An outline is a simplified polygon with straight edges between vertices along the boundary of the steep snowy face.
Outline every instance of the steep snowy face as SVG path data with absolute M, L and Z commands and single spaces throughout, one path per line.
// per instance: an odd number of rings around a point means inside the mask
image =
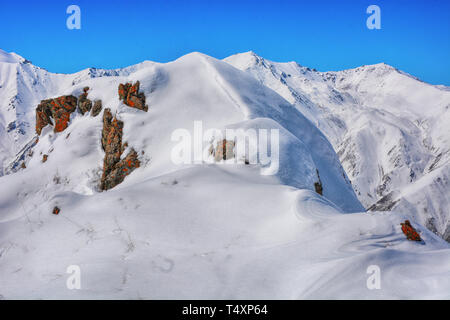
M 333 144 L 360 200 L 366 208 L 390 209 L 399 208 L 412 212 L 422 222 L 442 236 L 448 237 L 450 230 L 450 206 L 449 199 L 450 187 L 448 177 L 450 158 L 450 93 L 447 87 L 426 84 L 413 77 L 385 64 L 365 66 L 354 69 L 335 72 L 321 72 L 301 66 L 294 62 L 284 63 L 274 63 L 249 52 L 228 57 L 225 61 L 255 77 L 263 84 L 273 89 L 294 105 L 322 131 Z M 415 196 L 403 196 L 403 191 L 410 189 L 411 184 L 415 185 Z M 437 174 L 432 172 L 440 168 Z

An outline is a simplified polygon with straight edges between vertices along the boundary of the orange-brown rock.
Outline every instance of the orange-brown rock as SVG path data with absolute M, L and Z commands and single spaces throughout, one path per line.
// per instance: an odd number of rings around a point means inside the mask
M 36 107 L 36 132 L 39 136 L 43 128 L 48 125 L 54 125 L 54 132 L 61 132 L 67 128 L 71 113 L 76 110 L 77 102 L 77 98 L 71 95 L 63 96 L 53 99 L 42 100 L 40 104 Z
M 42 162 L 46 162 L 48 158 L 48 155 L 46 154 L 44 154 L 42 160 Z
M 86 112 L 90 112 L 90 111 L 92 107 L 92 101 L 87 98 L 88 94 L 89 87 L 85 87 L 84 89 L 83 87 L 83 93 L 79 96 L 78 101 L 78 110 L 83 116 Z
M 91 112 L 91 116 L 96 117 L 101 112 L 102 108 L 102 101 L 100 100 L 95 100 Z
M 127 175 L 131 173 L 134 169 L 139 167 L 140 163 L 137 157 L 137 153 L 132 149 L 125 158 L 121 160 L 121 156 L 127 146 L 127 144 L 122 145 L 122 140 L 123 122 L 112 116 L 110 109 L 106 108 L 103 115 L 103 122 L 102 139 L 101 141 L 102 147 L 105 152 L 103 167 L 103 172 L 100 184 L 100 190 L 109 190 L 122 182 Z
M 138 159 L 136 151 L 132 149 L 125 158 L 114 164 L 107 174 L 103 173 L 101 184 L 101 190 L 107 190 L 112 188 L 119 184 L 124 180 L 127 175 L 131 173 L 134 169 L 139 168 L 140 162 Z
M 420 236 L 411 224 L 409 220 L 405 220 L 405 222 L 400 224 L 403 232 L 408 240 L 415 241 L 422 241 L 421 237 Z
M 118 91 L 119 99 L 123 101 L 127 106 L 139 109 L 147 112 L 149 107 L 145 104 L 146 102 L 146 98 L 143 92 L 139 92 L 140 83 L 138 80 L 134 85 L 130 83 L 123 84 L 119 84 Z
M 52 213 L 56 215 L 58 215 L 60 212 L 60 208 L 56 206 L 53 208 L 53 209 Z
M 317 194 L 323 195 L 323 188 L 322 183 L 320 179 L 319 171 L 316 168 L 317 178 L 318 176 L 318 181 L 314 183 L 315 190 Z

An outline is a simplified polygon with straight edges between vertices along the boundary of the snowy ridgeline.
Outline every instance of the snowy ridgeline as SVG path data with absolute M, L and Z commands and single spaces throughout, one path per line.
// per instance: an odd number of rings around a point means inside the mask
M 397 131 L 370 130 L 375 120 L 359 125 L 357 119 L 344 117 L 378 113 L 399 118 L 401 110 L 394 112 L 381 100 L 383 92 L 374 92 L 372 96 L 350 94 L 352 81 L 345 85 L 339 78 L 348 72 L 349 80 L 356 71 L 321 74 L 290 64 L 270 68 L 273 79 L 266 72 L 268 62 L 251 53 L 235 56 L 222 61 L 195 52 L 168 64 L 148 62 L 118 70 L 89 69 L 70 75 L 52 74 L 33 65 L 19 56 L 0 51 L 0 145 L 5 173 L 0 179 L 0 297 L 9 298 L 420 298 L 447 298 L 450 287 L 450 246 L 424 227 L 416 202 L 407 202 L 412 209 L 365 213 L 360 201 L 367 206 L 363 190 L 378 200 L 372 171 L 391 176 L 387 191 L 401 192 L 393 198 L 399 208 L 409 194 L 415 201 L 425 188 L 433 188 L 435 179 L 441 178 L 440 189 L 428 197 L 445 208 L 449 190 L 444 179 L 449 158 L 444 154 L 437 160 L 432 155 L 448 146 L 446 127 L 437 123 L 428 123 L 427 153 L 412 133 L 398 135 L 407 141 L 390 153 L 400 159 L 390 167 L 390 156 L 382 152 L 381 147 L 394 148 Z M 239 128 L 278 129 L 280 138 L 279 169 L 274 175 L 261 175 L 260 165 L 206 162 L 202 164 L 176 164 L 171 157 L 175 142 L 170 138 L 178 128 L 193 132 L 195 121 L 201 121 L 204 128 Z M 37 141 L 35 130 L 35 109 L 41 100 L 66 95 L 80 96 L 84 87 L 90 87 L 88 99 L 100 99 L 123 124 L 123 141 L 138 152 L 141 165 L 113 189 L 103 192 L 98 189 L 105 154 L 101 146 L 103 119 L 73 112 L 68 128 L 55 134 L 50 126 L 45 127 Z M 147 98 L 148 112 L 129 108 L 118 99 L 118 84 L 138 81 Z M 407 241 L 399 226 L 405 219 L 410 219 L 421 234 L 423 244 Z M 68 290 L 66 268 L 72 265 L 78 266 L 81 273 L 81 290 Z M 374 266 L 381 271 L 380 289 L 370 290 L 367 281 Z M 360 177 L 350 168 L 354 164 L 363 177 L 354 184 L 356 195 L 347 177 Z M 403 178 L 405 167 L 415 171 L 414 182 L 409 183 Z M 405 115 L 405 126 L 426 127 Z M 445 216 L 430 210 L 439 229 Z M 319 174 L 323 197 L 315 191 Z M 366 142 L 372 146 L 364 145 L 363 135 L 375 140 Z M 55 206 L 61 209 L 58 215 L 51 214 Z M 282 69 L 291 66 L 300 73 Z M 301 71 L 311 75 L 300 79 Z M 440 118 L 429 111 L 430 119 Z M 347 173 L 341 167 L 339 156 Z
M 383 63 L 337 72 L 317 72 L 294 62 L 284 63 L 271 62 L 251 52 L 230 56 L 225 61 L 253 76 L 263 84 L 274 90 L 295 106 L 325 134 L 337 152 L 341 162 L 352 183 L 360 201 L 368 210 L 397 210 L 414 216 L 416 220 L 446 239 L 450 241 L 450 125 L 450 93 L 448 87 L 430 85 Z

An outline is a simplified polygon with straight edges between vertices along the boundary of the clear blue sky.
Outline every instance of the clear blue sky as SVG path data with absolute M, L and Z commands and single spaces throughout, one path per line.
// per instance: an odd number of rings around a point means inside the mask
M 74 72 L 88 67 L 109 68 L 123 67 L 146 60 L 166 62 L 193 51 L 199 51 L 220 59 L 235 53 L 252 50 L 264 57 L 274 61 L 293 61 L 323 71 L 345 69 L 367 64 L 385 62 L 431 83 L 450 85 L 450 0 L 444 0 L 368 0 L 318 0 L 314 1 L 292 0 L 183 0 L 119 0 L 101 1 L 70 0 L 9 1 L 1 0 L 0 17 L 0 48 L 18 53 L 39 66 L 54 72 Z M 67 30 L 66 25 L 66 9 L 71 3 L 81 7 L 81 30 Z M 381 30 L 370 30 L 366 28 L 366 9 L 371 3 L 381 7 Z

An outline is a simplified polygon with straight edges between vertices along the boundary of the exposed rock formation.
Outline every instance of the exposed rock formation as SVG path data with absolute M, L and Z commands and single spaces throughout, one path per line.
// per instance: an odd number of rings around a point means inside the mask
M 58 215 L 60 212 L 60 208 L 56 206 L 55 206 L 52 211 L 52 212 L 54 215 Z
M 78 103 L 78 111 L 83 115 L 91 110 L 92 106 L 92 101 L 88 99 L 87 99 L 89 87 L 85 87 L 83 90 L 83 93 L 79 96 Z
M 147 112 L 149 107 L 145 104 L 146 100 L 145 93 L 139 92 L 140 82 L 138 81 L 133 85 L 130 83 L 123 84 L 119 84 L 118 91 L 119 99 L 123 101 L 127 106 L 139 109 Z
M 389 211 L 398 203 L 400 199 L 398 199 L 398 191 L 392 191 L 386 195 L 379 200 L 367 209 L 367 211 Z
M 214 157 L 215 161 L 227 160 L 233 158 L 234 158 L 234 148 L 235 144 L 234 141 L 229 141 L 225 139 L 224 139 L 220 142 L 218 142 L 216 148 L 212 150 L 212 154 L 214 154 Z
M 76 110 L 77 102 L 77 98 L 71 95 L 66 96 L 62 96 L 54 99 L 42 100 L 40 104 L 36 107 L 36 132 L 39 136 L 43 128 L 49 124 L 52 125 L 54 124 L 54 132 L 60 132 L 66 129 L 68 125 L 70 118 L 70 114 Z
M 420 236 L 411 224 L 409 220 L 405 220 L 405 222 L 403 223 L 401 223 L 403 233 L 405 234 L 408 240 L 415 241 L 422 241 L 421 237 Z
M 140 167 L 140 161 L 138 160 L 136 150 L 132 149 L 125 158 L 117 163 L 112 167 L 106 175 L 104 171 L 101 183 L 101 189 L 106 190 L 110 189 L 121 183 L 125 178 L 129 174 L 136 168 Z
M 314 185 L 316 193 L 321 194 L 319 195 L 323 195 L 323 188 L 322 183 L 320 179 L 319 171 L 316 169 L 317 176 L 318 178 L 318 182 L 315 182 Z
M 102 101 L 100 100 L 95 100 L 94 103 L 93 107 L 91 111 L 91 116 L 96 117 L 101 112 L 102 108 Z
M 102 139 L 101 141 L 102 147 L 105 152 L 103 168 L 103 174 L 101 179 L 100 188 L 102 190 L 109 190 L 122 182 L 127 175 L 140 166 L 140 162 L 137 157 L 137 153 L 132 148 L 125 158 L 121 160 L 121 156 L 127 146 L 127 144 L 122 145 L 122 138 L 123 122 L 112 116 L 110 109 L 106 108 L 103 115 L 103 122 Z
M 5 167 L 4 168 L 4 174 L 8 174 L 16 172 L 22 168 L 23 170 L 22 162 L 25 166 L 28 161 L 33 155 L 34 154 L 33 149 L 33 147 L 37 144 L 39 140 L 39 136 L 34 136 L 29 142 L 25 144 L 21 151 L 16 155 L 15 159 L 11 162 Z M 1 168 L 0 171 L 1 173 Z

